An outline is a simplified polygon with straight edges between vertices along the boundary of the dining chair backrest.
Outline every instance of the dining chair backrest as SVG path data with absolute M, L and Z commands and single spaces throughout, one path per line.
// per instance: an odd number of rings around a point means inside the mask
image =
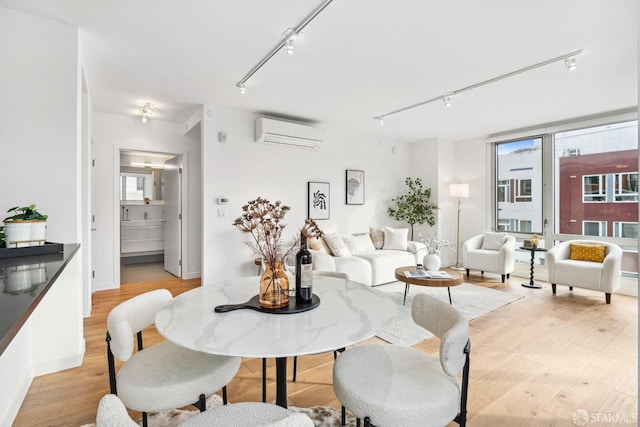
M 172 294 L 167 289 L 160 289 L 141 294 L 122 303 L 112 309 L 108 316 L 107 323 L 108 332 L 111 340 L 110 345 L 111 351 L 116 358 L 122 361 L 127 361 L 133 353 L 134 349 L 134 335 L 146 328 L 154 324 L 156 313 L 172 299 Z
M 415 322 L 441 339 L 439 358 L 443 370 L 450 376 L 457 376 L 464 366 L 467 356 L 464 350 L 469 340 L 469 331 L 468 322 L 452 305 L 426 294 L 419 294 L 414 297 L 412 305 L 412 317 Z

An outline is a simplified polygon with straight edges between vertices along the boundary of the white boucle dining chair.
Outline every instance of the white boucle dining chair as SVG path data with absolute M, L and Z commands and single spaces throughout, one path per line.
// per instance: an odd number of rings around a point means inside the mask
M 343 426 L 345 421 L 345 407 L 359 419 L 364 419 L 365 427 L 371 425 L 382 427 L 404 426 L 441 427 L 453 420 L 461 426 L 466 426 L 466 413 L 470 347 L 468 321 L 451 305 L 425 294 L 414 296 L 412 307 L 412 316 L 415 322 L 440 338 L 439 358 L 411 348 L 390 344 L 369 344 L 356 346 L 345 351 L 334 363 L 333 386 L 337 397 L 343 406 Z M 458 384 L 458 375 L 462 370 L 462 382 Z
M 209 409 L 205 412 L 195 415 L 184 421 L 179 423 L 179 427 L 307 427 L 313 427 L 314 423 L 306 414 L 293 412 L 276 405 L 254 402 L 245 402 L 226 405 Z M 96 427 L 135 427 L 139 426 L 130 417 L 123 403 L 116 395 L 108 394 L 101 398 L 97 412 Z
M 143 348 L 142 330 L 154 324 L 156 313 L 173 298 L 167 289 L 160 289 L 139 295 L 124 302 L 112 309 L 108 316 L 106 337 L 110 387 L 112 394 L 116 394 L 127 408 L 143 413 L 143 426 L 147 426 L 147 412 L 174 409 L 193 404 L 201 410 L 205 411 L 205 398 L 222 389 L 224 402 L 226 403 L 226 384 L 236 375 L 242 360 L 238 357 L 232 357 L 212 355 L 187 349 L 166 341 Z M 115 358 L 124 362 L 116 375 L 115 366 Z M 134 352 L 134 335 L 137 335 L 138 351 Z

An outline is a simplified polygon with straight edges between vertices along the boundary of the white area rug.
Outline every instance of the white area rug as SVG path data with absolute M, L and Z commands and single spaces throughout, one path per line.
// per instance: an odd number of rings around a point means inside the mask
M 330 407 L 317 406 L 309 408 L 288 407 L 292 411 L 305 413 L 313 420 L 316 427 L 326 427 L 341 426 L 341 412 Z M 148 417 L 148 423 L 149 427 L 178 427 L 188 419 L 198 414 L 199 410 L 177 410 L 166 411 L 155 413 L 150 413 Z M 222 398 L 215 393 L 207 399 L 207 410 L 222 405 Z M 347 413 L 347 419 L 346 426 L 351 427 L 355 427 L 356 423 L 355 418 Z M 95 427 L 95 424 L 87 424 L 80 427 Z M 141 420 L 138 424 L 142 425 Z
M 403 303 L 403 297 L 406 283 L 400 282 L 393 282 L 388 284 L 377 286 L 376 289 L 389 294 L 396 304 L 397 310 L 396 316 L 384 330 L 377 334 L 378 337 L 393 344 L 412 346 L 433 336 L 432 334 L 416 324 L 411 317 L 411 306 L 414 296 L 420 293 L 425 293 L 449 303 L 447 288 L 440 288 L 410 285 L 405 306 Z M 450 288 L 453 306 L 457 309 L 469 320 L 474 319 L 520 299 L 524 297 L 497 290 L 480 286 L 464 283 Z

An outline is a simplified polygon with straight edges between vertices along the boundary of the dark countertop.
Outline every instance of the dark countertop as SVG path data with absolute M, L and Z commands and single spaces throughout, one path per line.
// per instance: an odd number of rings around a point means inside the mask
M 0 356 L 13 339 L 72 258 L 79 249 L 80 244 L 64 244 L 64 250 L 60 253 L 26 256 L 0 259 Z

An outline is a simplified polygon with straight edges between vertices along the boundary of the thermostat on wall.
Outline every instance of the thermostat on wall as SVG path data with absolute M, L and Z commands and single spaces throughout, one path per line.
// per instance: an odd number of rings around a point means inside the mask
M 227 198 L 217 198 L 217 203 L 220 205 L 227 204 L 229 201 L 229 199 Z

